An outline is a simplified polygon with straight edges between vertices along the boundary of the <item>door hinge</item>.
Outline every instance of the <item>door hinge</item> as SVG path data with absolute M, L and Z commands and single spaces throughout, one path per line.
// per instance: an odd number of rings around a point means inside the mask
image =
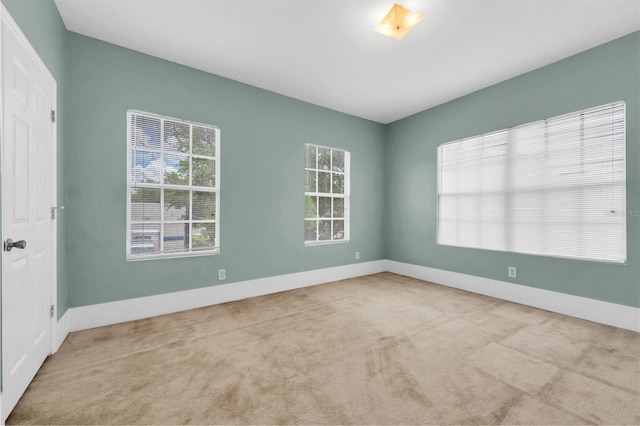
M 63 206 L 53 206 L 55 207 L 51 207 L 51 219 L 54 220 L 56 219 L 56 210 L 64 210 L 65 207 Z
M 56 122 L 56 114 L 55 110 L 51 110 L 51 122 L 54 123 Z
M 55 305 L 50 305 L 50 318 L 53 318 L 55 313 Z

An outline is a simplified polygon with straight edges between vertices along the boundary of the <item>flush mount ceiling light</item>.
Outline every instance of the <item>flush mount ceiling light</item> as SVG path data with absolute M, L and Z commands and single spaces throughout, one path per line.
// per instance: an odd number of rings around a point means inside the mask
M 420 13 L 411 11 L 399 4 L 395 4 L 374 30 L 379 33 L 400 40 L 424 18 L 424 15 Z

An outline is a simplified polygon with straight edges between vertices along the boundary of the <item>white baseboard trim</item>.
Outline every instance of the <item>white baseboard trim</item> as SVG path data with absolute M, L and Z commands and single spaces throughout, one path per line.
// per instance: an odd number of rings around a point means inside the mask
M 258 296 L 387 271 L 435 283 L 571 316 L 617 327 L 640 332 L 640 309 L 623 305 L 506 282 L 411 264 L 389 260 L 374 261 L 251 280 L 191 290 L 73 308 L 69 309 L 58 322 L 54 343 L 56 351 L 70 332 L 156 316 Z
M 640 309 L 633 307 L 527 286 L 438 269 L 389 260 L 385 260 L 387 271 L 410 277 L 501 299 L 591 321 L 634 331 L 640 332 Z
M 55 327 L 54 326 L 52 341 L 52 353 L 56 353 L 66 338 L 70 331 L 70 319 L 72 314 L 70 309 L 67 309 L 63 316 L 58 320 Z
M 69 331 L 76 331 L 156 316 L 274 293 L 361 276 L 373 274 L 385 271 L 385 260 L 379 260 L 322 269 L 220 285 L 185 291 L 79 307 L 69 309 L 63 318 L 69 316 Z

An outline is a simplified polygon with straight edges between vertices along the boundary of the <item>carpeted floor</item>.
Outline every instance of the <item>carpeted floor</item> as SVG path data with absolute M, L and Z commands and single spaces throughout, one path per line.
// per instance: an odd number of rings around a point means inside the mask
M 6 423 L 10 424 L 617 424 L 640 424 L 640 334 L 391 274 L 385 273 L 70 334 L 58 353 L 48 359 Z

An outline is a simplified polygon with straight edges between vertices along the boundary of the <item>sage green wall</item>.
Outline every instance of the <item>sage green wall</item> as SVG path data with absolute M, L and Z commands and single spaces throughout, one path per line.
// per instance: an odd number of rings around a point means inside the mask
M 436 246 L 436 223 L 435 148 L 440 143 L 621 99 L 627 100 L 628 210 L 632 213 L 640 208 L 639 125 L 640 34 L 636 33 L 575 56 L 386 126 L 369 122 L 65 31 L 53 0 L 2 0 L 58 81 L 58 121 L 59 203 L 68 207 L 58 219 L 58 316 L 70 306 L 80 306 L 218 284 L 216 270 L 225 267 L 228 278 L 225 283 L 353 263 L 353 251 L 360 250 L 363 261 L 385 258 L 507 281 L 506 266 L 519 266 L 517 283 L 639 307 L 640 227 L 638 216 L 628 215 L 628 265 L 614 265 Z M 125 113 L 132 108 L 215 124 L 222 128 L 222 252 L 219 256 L 125 263 Z M 305 248 L 302 243 L 302 148 L 306 141 L 347 148 L 352 151 L 352 239 L 351 243 Z M 73 117 L 72 125 L 65 125 L 67 117 Z
M 388 259 L 500 280 L 632 306 L 640 307 L 640 191 L 639 187 L 640 177 L 640 32 L 622 38 L 391 124 L 386 129 L 385 159 L 386 163 L 385 212 L 386 228 L 385 255 Z M 627 100 L 627 157 L 628 265 L 619 265 L 440 246 L 436 244 L 437 189 L 436 184 L 436 147 L 441 143 L 505 128 L 618 100 Z M 507 279 L 508 265 L 518 266 L 518 279 Z
M 382 125 L 329 110 L 73 33 L 69 33 L 69 114 L 73 123 L 67 127 L 67 215 L 69 227 L 67 238 L 71 306 L 80 306 L 329 267 L 354 263 L 354 251 L 361 251 L 361 262 L 383 259 L 383 178 L 384 130 Z M 221 130 L 221 255 L 132 262 L 125 262 L 126 178 L 126 113 L 129 108 L 218 125 Z M 311 247 L 303 246 L 303 174 L 305 141 L 351 150 L 351 242 Z M 216 271 L 225 268 L 228 279 L 218 283 Z

